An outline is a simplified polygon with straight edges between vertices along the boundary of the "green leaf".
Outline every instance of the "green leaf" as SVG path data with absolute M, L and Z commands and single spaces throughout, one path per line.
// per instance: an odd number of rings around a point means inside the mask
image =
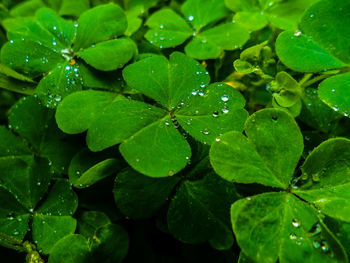
M 350 35 L 350 20 L 346 15 L 350 10 L 350 4 L 341 0 L 331 1 L 333 0 L 323 0 L 316 3 L 306 11 L 301 20 L 300 29 L 302 30 L 294 33 L 290 31 L 284 32 L 278 38 L 276 44 L 276 50 L 278 55 L 284 64 L 293 69 L 298 71 L 309 72 L 317 72 L 322 70 L 326 70 L 343 67 L 350 62 L 350 56 L 348 55 L 349 45 L 342 36 Z
M 317 2 L 305 12 L 301 20 L 300 27 L 301 31 L 306 35 L 312 37 L 312 41 L 316 43 L 328 51 L 335 57 L 345 63 L 350 64 L 350 55 L 348 51 L 350 48 L 350 43 L 344 39 L 350 34 L 350 18 L 347 14 L 350 12 L 350 4 L 348 1 L 338 0 L 323 0 Z
M 109 92 L 96 91 L 92 90 L 83 91 L 74 93 L 69 96 L 57 107 L 56 116 L 56 120 L 59 128 L 66 133 L 73 134 L 79 133 L 83 132 L 89 128 L 96 119 L 100 116 L 101 112 L 117 98 L 117 94 Z
M 228 11 L 225 6 L 224 1 L 220 0 L 187 0 L 182 6 L 182 12 L 187 19 L 196 30 L 198 32 L 202 28 L 211 23 L 219 20 L 227 15 Z
M 94 8 L 90 9 L 82 14 L 78 20 L 78 24 L 76 38 L 74 42 L 74 50 L 79 51 L 80 49 L 89 47 L 93 44 L 115 37 L 122 35 L 127 28 L 127 20 L 125 15 L 122 9 L 117 5 L 110 3 L 111 4 L 100 5 Z
M 10 15 L 14 17 L 18 17 L 33 16 L 38 9 L 45 6 L 42 0 L 31 0 L 29 1 L 25 1 L 21 3 L 16 5 L 15 7 L 11 8 Z
M 311 5 L 318 0 L 288 0 L 284 1 L 276 0 L 269 1 L 261 0 L 225 0 L 226 6 L 235 12 L 234 20 L 243 24 L 252 31 L 259 30 L 266 26 L 269 23 L 278 28 L 286 30 L 296 29 L 299 21 L 304 11 Z
M 82 90 L 82 81 L 81 77 L 79 73 L 79 65 L 72 66 L 68 63 L 64 64 L 59 64 L 42 79 L 39 83 L 36 89 L 36 93 L 37 95 L 47 107 L 54 108 L 59 104 L 63 98 L 72 93 L 78 91 Z
M 305 72 L 318 72 L 338 68 L 345 66 L 345 64 L 338 59 L 334 57 L 327 51 L 315 43 L 309 38 L 300 33 L 300 31 L 292 32 L 294 31 L 285 31 L 280 34 L 277 39 L 276 44 L 276 52 L 281 61 L 290 68 L 296 71 Z
M 74 233 L 76 226 L 76 220 L 71 217 L 77 208 L 77 197 L 72 190 L 70 185 L 67 180 L 59 178 L 50 190 L 48 196 L 35 212 L 33 217 L 32 228 L 34 241 L 37 245 L 45 254 L 49 254 L 54 245 L 61 239 L 64 237 Z
M 151 178 L 143 175 L 131 169 L 127 169 L 117 175 L 114 187 L 114 198 L 117 206 L 125 215 L 134 219 L 146 218 L 150 217 L 162 207 L 167 200 L 176 185 L 179 181 L 179 177 L 157 178 Z
M 63 131 L 70 133 L 79 133 L 88 128 L 87 141 L 89 148 L 94 151 L 99 151 L 119 143 L 122 155 L 133 168 L 142 173 L 154 177 L 163 177 L 175 174 L 186 166 L 187 160 L 191 157 L 190 147 L 181 134 L 177 131 L 179 124 L 177 120 L 177 113 L 182 116 L 183 120 L 204 113 L 203 119 L 198 116 L 193 128 L 188 130 L 194 137 L 209 143 L 223 132 L 231 129 L 242 130 L 242 125 L 247 116 L 247 112 L 243 110 L 244 100 L 238 92 L 220 84 L 207 88 L 212 95 L 205 95 L 205 87 L 209 81 L 208 73 L 199 63 L 179 52 L 170 55 L 170 61 L 160 56 L 155 56 L 144 59 L 125 68 L 123 72 L 124 77 L 129 85 L 162 104 L 167 110 L 141 102 L 129 100 L 106 100 L 101 96 L 101 108 L 99 104 L 99 97 L 93 95 L 100 93 L 91 91 L 85 93 L 88 100 L 82 99 L 91 104 L 92 108 L 86 102 L 79 110 L 80 100 L 86 96 L 74 94 L 68 97 L 57 110 L 56 119 L 59 126 Z M 71 119 L 72 111 L 78 119 Z M 219 117 L 221 111 L 228 116 Z M 197 94 L 202 98 L 190 98 Z M 223 127 L 216 127 L 219 123 Z M 228 101 L 231 96 L 232 101 Z M 209 120 L 209 124 L 204 123 Z M 211 129 L 208 133 L 208 127 Z
M 271 85 L 269 89 L 273 92 L 273 96 L 275 100 L 280 106 L 285 107 L 287 108 L 292 106 L 299 101 L 302 93 L 302 90 L 298 82 L 291 76 L 287 73 L 282 71 L 277 74 L 276 77 L 275 81 L 271 82 Z
M 59 240 L 54 246 L 51 250 L 48 262 L 51 263 L 86 263 L 90 256 L 88 244 L 86 239 L 81 235 L 76 234 L 72 234 L 65 237 Z
M 17 239 L 21 241 L 24 237 L 27 232 L 28 228 L 28 222 L 30 216 L 26 208 L 25 208 L 6 190 L 2 187 L 0 187 L 0 244 L 2 241 L 3 237 L 2 235 L 4 234 Z M 11 242 L 11 239 L 6 241 Z
M 218 249 L 227 249 L 231 247 L 233 243 L 233 236 L 231 231 L 227 212 L 231 204 L 237 197 L 234 185 L 223 180 L 213 173 L 208 173 L 203 179 L 196 181 L 184 181 L 178 189 L 170 204 L 167 219 L 169 230 L 176 238 L 186 243 L 196 243 L 210 241 Z
M 33 97 L 24 97 L 16 103 L 12 108 L 9 117 L 9 124 L 12 129 L 28 142 L 36 153 L 43 157 L 45 157 L 50 160 L 54 169 L 60 173 L 65 171 L 71 159 L 77 150 L 80 144 L 76 144 L 58 129 L 54 116 L 54 111 L 42 106 L 40 102 Z
M 319 89 L 319 95 L 320 99 L 333 109 L 333 110 L 342 114 L 348 117 L 350 116 L 350 93 L 349 89 L 350 83 L 350 73 L 343 74 L 337 75 L 327 79 L 320 84 Z
M 349 179 L 350 173 L 350 140 L 343 138 L 333 138 L 322 143 L 309 154 L 302 167 L 303 174 L 302 177 L 303 183 L 300 188 L 292 191 L 308 202 L 312 203 L 324 213 L 332 217 L 348 222 L 350 222 L 348 215 L 350 211 L 350 206 L 349 197 L 350 183 Z
M 77 0 L 73 1 L 69 0 L 62 0 L 62 2 L 59 11 L 59 15 L 74 16 L 79 17 L 83 12 L 87 11 L 90 7 L 90 1 L 88 0 Z
M 108 263 L 121 263 L 127 254 L 129 246 L 129 238 L 127 233 L 121 226 L 114 224 L 107 224 L 107 225 L 100 227 L 96 232 L 93 239 L 90 242 L 90 247 L 93 259 L 92 262 L 100 262 L 102 261 Z
M 49 254 L 54 245 L 62 238 L 69 235 L 74 233 L 76 226 L 76 220 L 69 216 L 60 216 L 44 215 L 35 213 L 32 220 L 33 227 L 32 228 L 32 233 L 33 239 L 39 249 L 41 249 L 44 254 Z
M 128 38 L 120 38 L 99 43 L 86 49 L 81 50 L 77 54 L 77 56 L 82 58 L 88 64 L 99 70 L 108 71 L 115 70 L 124 66 L 135 54 L 137 48 L 134 42 Z
M 134 101 L 129 101 L 124 99 L 115 101 L 105 108 L 101 115 L 104 117 L 96 119 L 88 130 L 87 139 L 87 144 L 92 151 L 100 151 L 121 142 L 134 139 L 133 135 L 137 133 L 142 135 L 142 132 L 147 132 L 147 128 L 150 129 L 154 125 L 161 122 L 163 125 L 165 120 L 161 121 L 165 116 L 166 112 L 158 107 L 152 106 L 142 102 Z
M 67 48 L 71 45 L 75 36 L 76 32 L 76 28 L 73 23 L 62 18 L 58 16 L 56 12 L 48 8 L 42 8 L 36 12 L 36 18 L 39 23 L 58 40 L 61 44 Z
M 64 61 L 62 56 L 58 53 L 51 49 L 38 43 L 26 38 L 25 37 L 23 41 L 19 38 L 10 39 L 10 42 L 4 45 L 1 50 L 1 60 L 5 65 L 9 66 L 15 70 L 24 73 L 32 73 L 34 76 L 43 73 L 48 72 L 54 68 L 58 63 L 62 63 Z
M 33 209 L 47 189 L 49 184 L 51 175 L 48 160 L 41 158 L 34 158 L 31 153 L 27 152 L 28 148 L 23 143 L 20 139 L 16 137 L 3 127 L 0 128 L 0 135 L 1 141 L 5 141 L 7 142 L 2 144 L 0 148 L 1 152 L 0 159 L 0 168 L 2 172 L 0 180 L 0 185 L 12 193 L 19 202 L 28 209 Z M 10 145 L 13 143 L 12 148 Z
M 186 54 L 197 59 L 201 59 L 201 60 L 217 58 L 224 50 L 232 50 L 240 48 L 246 43 L 249 38 L 249 34 L 247 30 L 241 26 L 235 23 L 225 23 L 199 33 L 195 37 L 185 48 Z
M 294 119 L 287 113 L 281 110 L 273 109 L 265 109 L 252 114 L 245 124 L 245 132 L 247 137 L 237 132 L 230 132 L 225 134 L 218 138 L 213 144 L 210 151 L 210 161 L 215 171 L 222 177 L 227 180 L 242 183 L 259 183 L 268 186 L 283 188 L 287 188 L 303 150 L 303 139 L 300 131 Z
M 199 63 L 179 52 L 175 52 L 170 55 L 170 60 L 168 61 L 165 57 L 155 56 L 141 60 L 126 67 L 123 71 L 124 78 L 130 86 L 140 91 L 147 96 L 159 102 L 169 110 L 172 110 L 180 104 L 186 97 L 190 95 L 192 91 L 196 90 L 208 84 L 210 80 L 208 73 Z
M 336 120 L 339 114 L 334 111 L 319 99 L 317 89 L 313 88 L 308 88 L 304 90 L 301 100 L 302 98 L 303 105 L 301 113 L 299 117 L 302 122 L 316 129 L 320 130 L 324 132 L 328 132 L 332 127 L 331 125 L 332 121 Z
M 328 229 L 325 225 L 319 222 L 317 210 L 303 202 L 291 194 L 281 192 L 279 193 L 267 193 L 242 199 L 234 203 L 231 209 L 231 217 L 233 229 L 239 246 L 245 254 L 256 262 L 275 262 L 278 260 L 282 263 L 295 261 L 296 262 L 348 262 L 347 257 L 343 248 L 335 237 Z
M 256 31 L 261 29 L 265 27 L 268 23 L 267 17 L 262 13 L 261 12 L 241 11 L 237 13 L 234 16 L 233 20 L 240 25 L 245 27 L 250 31 Z
M 35 83 L 33 80 L 15 71 L 9 67 L 5 65 L 1 64 L 0 65 L 0 73 L 6 75 L 6 76 L 17 80 L 26 82 Z
M 245 104 L 245 101 L 243 97 L 238 91 L 227 85 L 220 83 L 210 84 L 207 88 L 201 88 L 193 91 L 191 96 L 184 102 L 184 106 L 175 112 L 175 116 L 182 127 L 193 137 L 202 142 L 210 144 L 220 135 L 226 132 L 234 130 L 237 131 L 242 131 L 248 114 L 243 108 Z M 203 103 L 205 103 L 205 107 L 203 107 Z
M 136 170 L 146 175 L 153 177 L 161 177 L 172 176 L 181 170 L 186 166 L 187 162 L 191 155 L 191 149 L 184 137 L 175 128 L 170 117 L 164 117 L 149 124 L 130 137 L 121 144 L 119 149 L 126 161 Z M 132 122 L 132 118 L 128 120 Z
M 151 15 L 145 24 L 151 29 L 145 34 L 145 38 L 152 44 L 157 46 L 161 48 L 167 48 L 177 46 L 183 43 L 193 34 L 193 30 L 186 22 L 183 18 L 170 9 L 163 9 L 158 11 Z
M 80 216 L 78 219 L 78 232 L 87 238 L 93 237 L 98 228 L 99 228 L 106 225 L 111 223 L 110 220 L 107 215 L 101 212 L 97 211 L 84 211 Z
M 68 172 L 70 182 L 77 188 L 84 188 L 90 186 L 108 176 L 116 172 L 121 168 L 122 164 L 121 160 L 117 159 L 108 152 L 101 152 L 95 153 L 91 152 L 87 149 L 83 149 L 75 155 L 71 161 Z
M 68 180 L 62 179 L 58 179 L 51 189 L 45 201 L 35 212 L 45 215 L 56 216 L 72 216 L 77 208 L 78 203 L 77 196 L 72 189 L 70 184 Z

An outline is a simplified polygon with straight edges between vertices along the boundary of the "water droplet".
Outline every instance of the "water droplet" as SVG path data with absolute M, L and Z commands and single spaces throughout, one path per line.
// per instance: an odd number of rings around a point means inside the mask
M 297 37 L 301 36 L 302 32 L 300 30 L 296 30 L 294 33 L 294 36 L 298 36 Z
M 56 32 L 57 28 L 56 26 L 55 26 L 53 26 L 53 30 L 55 30 Z
M 137 157 L 135 161 L 138 162 L 141 160 L 138 158 Z
M 222 139 L 219 138 L 214 139 L 217 141 L 215 142 L 218 142 Z
M 175 174 L 174 171 L 170 170 L 168 172 L 168 176 L 173 176 Z
M 62 98 L 58 93 L 55 97 L 55 101 L 58 102 L 59 102 L 63 99 Z
M 13 44 L 14 42 L 14 40 L 9 40 L 9 43 Z
M 159 27 L 161 28 L 159 29 L 163 29 L 164 27 L 164 25 L 162 23 Z
M 165 123 L 166 126 L 169 126 L 170 124 L 168 120 L 166 120 Z
M 17 235 L 19 235 L 19 233 L 20 232 L 16 231 L 12 234 Z
M 34 209 L 32 208 L 30 208 L 29 211 L 31 213 L 33 213 Z
M 212 115 L 214 118 L 218 117 L 219 114 L 218 111 L 214 111 Z
M 71 67 L 67 65 L 65 68 L 66 71 L 67 69 L 67 71 L 71 69 Z
M 54 40 L 52 43 L 53 46 L 56 46 L 57 44 L 56 40 L 55 42 Z
M 76 27 L 78 27 L 78 23 L 76 21 L 74 24 L 74 27 L 78 28 Z
M 194 20 L 194 16 L 192 15 L 191 14 L 188 18 L 189 21 L 193 21 Z
M 290 239 L 292 240 L 296 240 L 297 239 L 297 235 L 295 233 L 291 233 L 289 236 Z
M 223 102 L 227 102 L 229 100 L 229 96 L 225 95 L 224 94 L 221 98 L 221 99 Z
M 327 242 L 325 241 L 321 241 L 321 250 L 324 252 L 328 252 L 329 250 L 329 246 Z
M 41 182 L 37 182 L 37 186 L 40 186 L 41 184 Z
M 226 114 L 230 112 L 229 111 L 228 107 L 225 106 L 222 110 L 221 108 L 222 113 Z
M 293 219 L 292 221 L 292 225 L 297 228 L 299 228 L 301 225 L 301 221 L 298 219 Z
M 201 134 L 202 132 L 205 136 L 206 135 L 210 134 L 210 132 L 207 128 L 201 131 Z
M 199 91 L 198 94 L 200 96 L 204 96 L 205 93 L 203 91 Z
M 30 57 L 26 56 L 25 61 L 27 64 L 29 62 L 29 58 Z
M 193 95 L 197 95 L 198 91 L 199 90 L 193 90 L 191 94 Z
M 310 18 L 314 18 L 315 16 L 315 14 L 310 14 Z

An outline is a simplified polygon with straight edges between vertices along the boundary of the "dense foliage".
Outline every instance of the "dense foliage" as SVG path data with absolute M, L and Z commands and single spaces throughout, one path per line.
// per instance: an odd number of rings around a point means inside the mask
M 1 262 L 56 263 L 120 262 L 205 263 L 256 262 L 260 263 L 291 262 L 317 263 L 348 262 L 350 254 L 350 43 L 350 0 L 17 0 L 3 0 L 0 6 L 1 31 L 0 101 L 0 228 Z

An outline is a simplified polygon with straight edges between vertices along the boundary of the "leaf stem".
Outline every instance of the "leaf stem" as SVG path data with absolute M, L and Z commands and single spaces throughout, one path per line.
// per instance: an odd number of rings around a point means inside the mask
M 318 82 L 331 76 L 334 76 L 332 75 L 322 75 L 318 76 L 312 79 L 307 81 L 303 84 L 301 86 L 302 88 L 306 88 L 312 85 L 313 84 Z

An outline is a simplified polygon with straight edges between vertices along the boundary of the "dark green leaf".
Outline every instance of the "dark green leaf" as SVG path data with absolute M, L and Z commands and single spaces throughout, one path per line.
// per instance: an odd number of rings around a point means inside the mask
M 174 187 L 179 181 L 179 177 L 157 178 L 151 178 L 138 173 L 130 168 L 117 175 L 114 188 L 114 196 L 116 204 L 118 207 L 125 215 L 134 219 L 145 218 L 152 216 L 167 200 L 174 188 Z

